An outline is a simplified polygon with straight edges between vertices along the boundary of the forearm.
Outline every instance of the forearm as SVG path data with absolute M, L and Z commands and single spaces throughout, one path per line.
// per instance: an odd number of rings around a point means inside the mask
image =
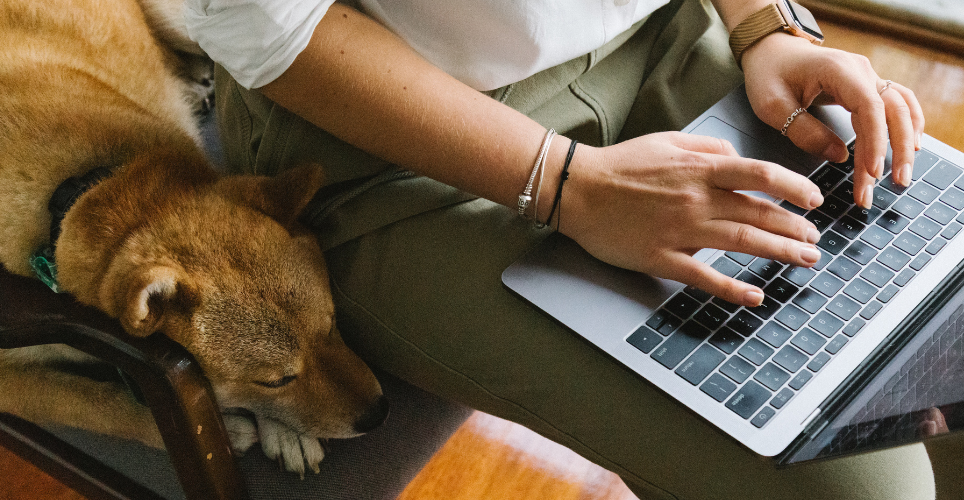
M 506 205 L 514 206 L 531 170 L 546 129 L 524 115 L 464 85 L 421 58 L 405 43 L 380 25 L 354 10 L 335 3 L 317 27 L 308 46 L 281 77 L 260 89 L 269 98 L 346 142 L 410 170 Z M 561 168 L 568 141 L 556 140 L 548 163 L 556 172 Z M 546 172 L 544 190 L 550 189 L 555 177 Z
M 723 21 L 728 32 L 733 30 L 742 20 L 769 4 L 773 4 L 775 0 L 711 0 L 715 8 Z

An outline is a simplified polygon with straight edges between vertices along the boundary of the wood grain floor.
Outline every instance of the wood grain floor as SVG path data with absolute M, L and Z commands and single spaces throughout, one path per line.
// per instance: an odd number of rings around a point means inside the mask
M 476 414 L 459 430 L 402 495 L 402 500 L 502 500 L 506 499 L 547 500 L 628 500 L 634 498 L 617 476 L 591 464 L 568 450 L 544 439 L 521 427 L 484 414 Z M 917 93 L 927 118 L 927 133 L 959 149 L 964 148 L 964 59 L 929 50 L 907 43 L 889 41 L 873 33 L 857 32 L 823 21 L 829 45 L 869 56 L 881 76 L 902 83 Z M 0 447 L 0 500 L 79 500 L 83 498 Z

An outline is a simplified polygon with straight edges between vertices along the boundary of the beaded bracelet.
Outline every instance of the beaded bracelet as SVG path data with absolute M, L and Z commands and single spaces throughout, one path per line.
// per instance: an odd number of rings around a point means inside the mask
M 540 227 L 544 227 L 550 225 L 558 207 L 561 213 L 561 206 L 559 206 L 561 199 L 564 184 L 569 177 L 569 173 L 568 171 L 571 164 L 578 141 L 572 139 L 560 177 L 560 181 L 550 210 L 549 216 L 545 224 Z M 556 230 L 558 230 L 560 223 L 557 218 Z M 559 219 L 561 219 L 561 215 L 560 213 Z
M 543 166 L 545 158 L 553 137 L 556 134 L 554 129 L 549 129 L 546 134 L 541 147 L 540 152 L 535 162 L 534 166 L 527 183 L 523 191 L 519 196 L 518 201 L 519 216 L 526 217 L 526 212 L 532 200 L 532 193 L 533 187 L 537 174 Z M 541 189 L 541 181 L 539 186 Z

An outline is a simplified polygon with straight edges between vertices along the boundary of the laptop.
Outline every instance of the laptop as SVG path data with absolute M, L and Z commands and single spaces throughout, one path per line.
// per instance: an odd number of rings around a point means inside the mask
M 656 386 L 748 448 L 782 466 L 900 445 L 964 429 L 964 235 L 964 154 L 926 135 L 916 156 L 912 186 L 905 189 L 890 180 L 890 151 L 883 178 L 875 188 L 873 210 L 853 205 L 852 161 L 834 165 L 809 155 L 755 117 L 741 85 L 682 131 L 729 140 L 742 156 L 775 162 L 812 179 L 824 193 L 826 203 L 809 213 L 783 201 L 782 205 L 811 220 L 821 231 L 821 261 L 810 270 L 740 253 L 703 249 L 694 256 L 723 273 L 762 287 L 767 297 L 762 306 L 747 310 L 680 283 L 616 268 L 595 259 L 566 237 L 556 233 L 504 271 L 503 285 Z M 854 133 L 848 112 L 837 106 L 814 106 L 810 110 L 853 148 Z

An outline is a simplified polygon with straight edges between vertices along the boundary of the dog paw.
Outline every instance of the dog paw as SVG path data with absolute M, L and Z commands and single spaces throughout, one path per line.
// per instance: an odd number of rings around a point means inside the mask
M 316 473 L 320 472 L 319 463 L 324 459 L 324 450 L 318 438 L 301 434 L 282 423 L 269 418 L 258 418 L 258 430 L 263 451 L 269 459 L 276 460 L 288 471 L 298 473 L 303 480 L 306 464 Z
M 204 115 L 208 113 L 214 108 L 215 98 L 213 79 L 214 75 L 214 62 L 206 56 L 200 56 L 192 54 L 182 54 L 182 68 L 181 72 L 185 87 L 185 94 L 193 112 L 198 115 Z
M 255 443 L 259 440 L 257 427 L 251 418 L 241 415 L 225 414 L 222 416 L 231 446 L 232 451 L 240 455 L 244 453 Z

